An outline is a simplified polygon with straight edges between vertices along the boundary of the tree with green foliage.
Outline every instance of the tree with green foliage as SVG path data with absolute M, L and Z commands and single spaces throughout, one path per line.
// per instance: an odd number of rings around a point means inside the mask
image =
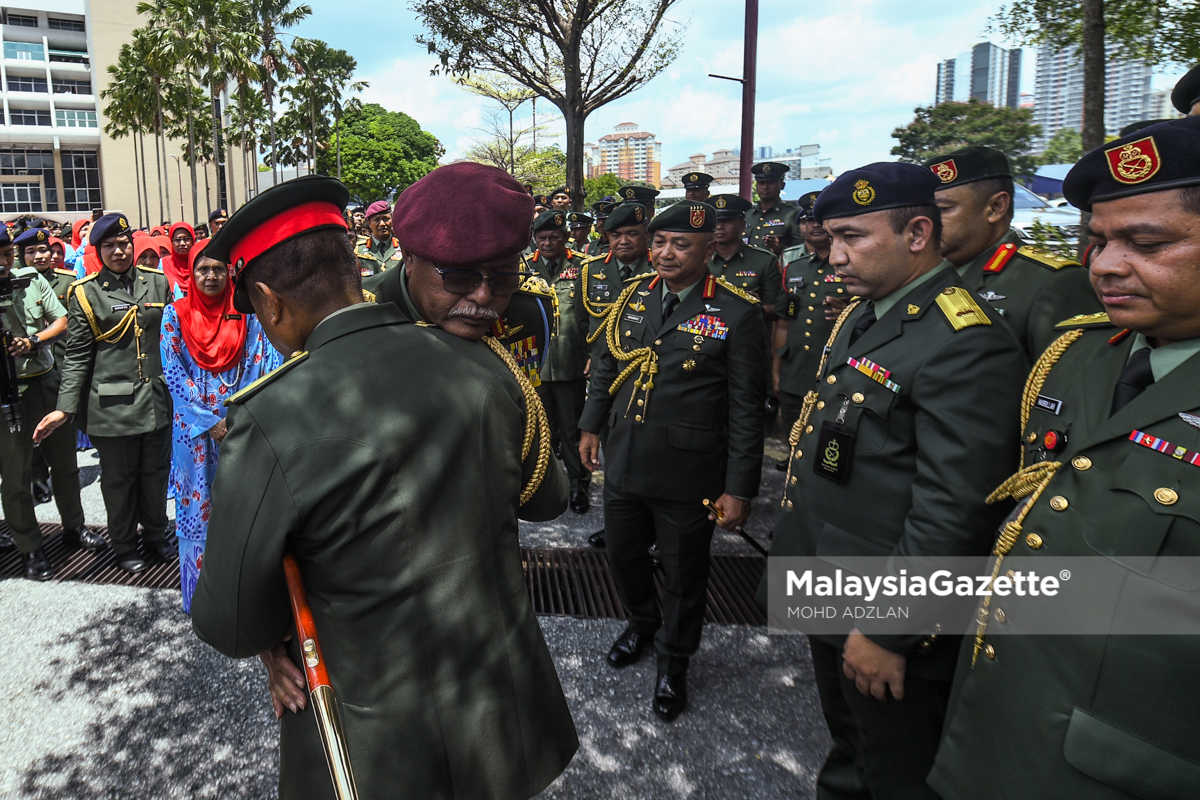
M 1038 165 L 1061 164 L 1073 164 L 1082 157 L 1082 142 L 1080 133 L 1072 128 L 1060 128 L 1047 143 L 1045 148 L 1037 159 Z
M 899 143 L 890 150 L 903 161 L 918 163 L 928 158 L 970 145 L 982 145 L 1000 150 L 1008 156 L 1015 176 L 1031 175 L 1035 171 L 1036 163 L 1030 152 L 1034 138 L 1040 133 L 1040 127 L 1032 122 L 1032 109 L 1016 109 L 995 106 L 972 98 L 968 103 L 945 103 L 934 106 L 915 108 L 915 119 L 906 126 L 894 130 L 892 135 Z
M 354 196 L 364 203 L 386 198 L 410 185 L 434 169 L 445 150 L 436 137 L 420 128 L 419 123 L 407 114 L 387 111 L 377 103 L 345 108 L 335 140 L 324 144 L 317 151 L 316 168 L 318 173 L 329 174 L 336 168 L 336 154 L 340 145 L 343 181 Z
M 593 178 L 589 178 L 584 180 L 585 198 L 588 203 L 596 203 L 606 196 L 616 196 L 619 188 L 626 184 L 617 176 L 611 173 L 605 173 Z

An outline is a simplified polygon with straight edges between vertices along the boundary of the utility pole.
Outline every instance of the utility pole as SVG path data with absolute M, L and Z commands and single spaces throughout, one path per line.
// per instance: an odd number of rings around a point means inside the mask
M 745 11 L 743 77 L 739 79 L 727 76 L 710 74 L 711 77 L 734 81 L 742 84 L 742 119 L 739 164 L 739 195 L 748 200 L 752 199 L 752 175 L 754 140 L 754 123 L 756 96 L 756 79 L 758 16 L 759 0 L 746 0 Z

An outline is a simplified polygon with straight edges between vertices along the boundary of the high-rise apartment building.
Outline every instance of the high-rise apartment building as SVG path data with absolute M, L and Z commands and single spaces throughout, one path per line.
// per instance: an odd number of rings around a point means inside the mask
M 611 173 L 625 180 L 646 182 L 657 187 L 661 184 L 661 143 L 657 141 L 655 134 L 639 130 L 636 123 L 626 122 L 616 126 L 614 133 L 601 137 L 596 144 L 588 143 L 584 145 L 588 177 L 596 177 L 603 174 Z
M 1034 123 L 1041 127 L 1041 134 L 1034 144 L 1034 150 L 1040 150 L 1060 128 L 1081 129 L 1083 112 L 1083 67 L 1078 51 L 1042 49 L 1038 55 L 1035 88 Z M 1150 110 L 1151 88 L 1151 68 L 1142 61 L 1117 61 L 1117 46 L 1111 44 L 1107 47 L 1105 128 L 1108 135 L 1116 135 L 1125 125 L 1147 118 Z
M 1146 119 L 1178 119 L 1183 117 L 1173 105 L 1171 101 L 1172 88 L 1151 91 L 1146 111 Z
M 1020 100 L 1020 80 L 1022 51 L 1018 49 L 1009 50 L 984 41 L 975 45 L 972 49 L 940 63 L 937 70 L 935 105 L 947 102 L 967 102 L 972 98 L 997 106 L 1018 107 Z

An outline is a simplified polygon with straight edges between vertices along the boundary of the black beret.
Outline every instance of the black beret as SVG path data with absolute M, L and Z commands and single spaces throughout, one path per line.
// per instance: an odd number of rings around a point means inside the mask
M 682 182 L 685 189 L 706 188 L 714 180 L 713 176 L 704 173 L 696 172 L 692 172 L 683 176 Z
M 632 200 L 642 203 L 652 202 L 659 194 L 658 190 L 648 187 L 642 186 L 628 185 L 621 187 L 618 191 L 618 195 L 621 200 L 626 201 Z
M 569 189 L 565 186 L 561 186 L 551 191 L 550 196 L 552 197 L 559 194 L 564 194 L 570 197 L 571 193 Z
M 941 181 L 928 169 L 915 164 L 898 162 L 877 162 L 844 173 L 819 195 L 814 205 L 813 216 L 819 222 L 832 218 L 855 216 L 898 207 L 934 205 L 934 193 L 941 185 Z
M 1086 153 L 1069 172 L 1063 182 L 1063 192 L 1072 206 L 1091 212 L 1093 203 L 1146 193 L 1200 185 L 1200 117 L 1189 117 L 1147 127 Z
M 736 194 L 721 194 L 710 197 L 706 202 L 716 209 L 717 219 L 726 219 L 742 217 L 753 207 L 753 203 Z
M 642 204 L 636 201 L 622 203 L 614 207 L 610 212 L 605 225 L 605 230 L 612 231 L 624 227 L 632 226 L 646 222 L 647 212 Z
M 549 197 L 545 195 L 533 195 L 533 200 L 536 205 L 548 206 L 550 203 Z
M 216 209 L 210 213 L 208 217 L 208 221 L 210 224 L 215 220 L 219 218 L 227 218 L 228 216 L 227 212 L 223 209 Z
M 813 210 L 817 198 L 821 193 L 821 191 L 813 191 L 800 196 L 797 201 L 797 205 L 800 211 L 799 218 L 812 218 L 813 214 Z
M 1174 107 L 1182 114 L 1186 115 L 1190 114 L 1193 105 L 1200 100 L 1200 65 L 1193 68 L 1178 81 L 1171 94 L 1171 101 Z
M 49 242 L 50 234 L 42 228 L 30 228 L 19 235 L 12 243 L 21 251 L 24 247 Z
M 1006 155 L 997 149 L 983 146 L 969 146 L 934 158 L 928 159 L 923 162 L 941 182 L 940 188 L 947 188 L 987 179 L 1012 177 L 1011 169 Z
M 752 166 L 752 174 L 756 176 L 756 180 L 778 180 L 782 181 L 789 170 L 787 165 L 777 162 L 762 162 Z
M 592 217 L 587 214 L 580 212 L 572 212 L 567 215 L 568 225 L 573 228 L 586 226 L 591 224 L 593 221 Z
M 653 233 L 658 231 L 700 233 L 708 233 L 715 230 L 716 220 L 716 210 L 706 202 L 694 201 L 683 201 L 674 204 L 660 212 L 647 226 L 648 232 Z
M 1149 120 L 1141 120 L 1124 126 L 1119 132 L 1117 138 L 1125 137 L 1135 132 L 1147 127 L 1165 122 L 1172 121 L 1168 119 L 1151 119 Z
M 124 214 L 105 214 L 93 223 L 89 232 L 89 243 L 96 247 L 105 239 L 130 231 L 130 225 Z
M 552 230 L 561 230 L 565 227 L 566 221 L 566 213 L 561 210 L 550 210 L 540 214 L 534 219 L 533 226 L 533 231 L 536 232 Z
M 6 223 L 0 222 L 0 246 L 12 244 L 10 227 Z

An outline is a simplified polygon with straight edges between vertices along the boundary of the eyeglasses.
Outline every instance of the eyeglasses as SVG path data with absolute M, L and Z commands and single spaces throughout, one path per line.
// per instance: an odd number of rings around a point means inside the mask
M 489 282 L 492 295 L 509 296 L 516 292 L 524 281 L 531 273 L 518 271 L 514 272 L 504 271 L 494 272 L 487 276 L 477 271 L 470 270 L 445 269 L 434 266 L 435 271 L 441 276 L 444 289 L 451 294 L 468 295 L 475 291 L 485 279 Z

